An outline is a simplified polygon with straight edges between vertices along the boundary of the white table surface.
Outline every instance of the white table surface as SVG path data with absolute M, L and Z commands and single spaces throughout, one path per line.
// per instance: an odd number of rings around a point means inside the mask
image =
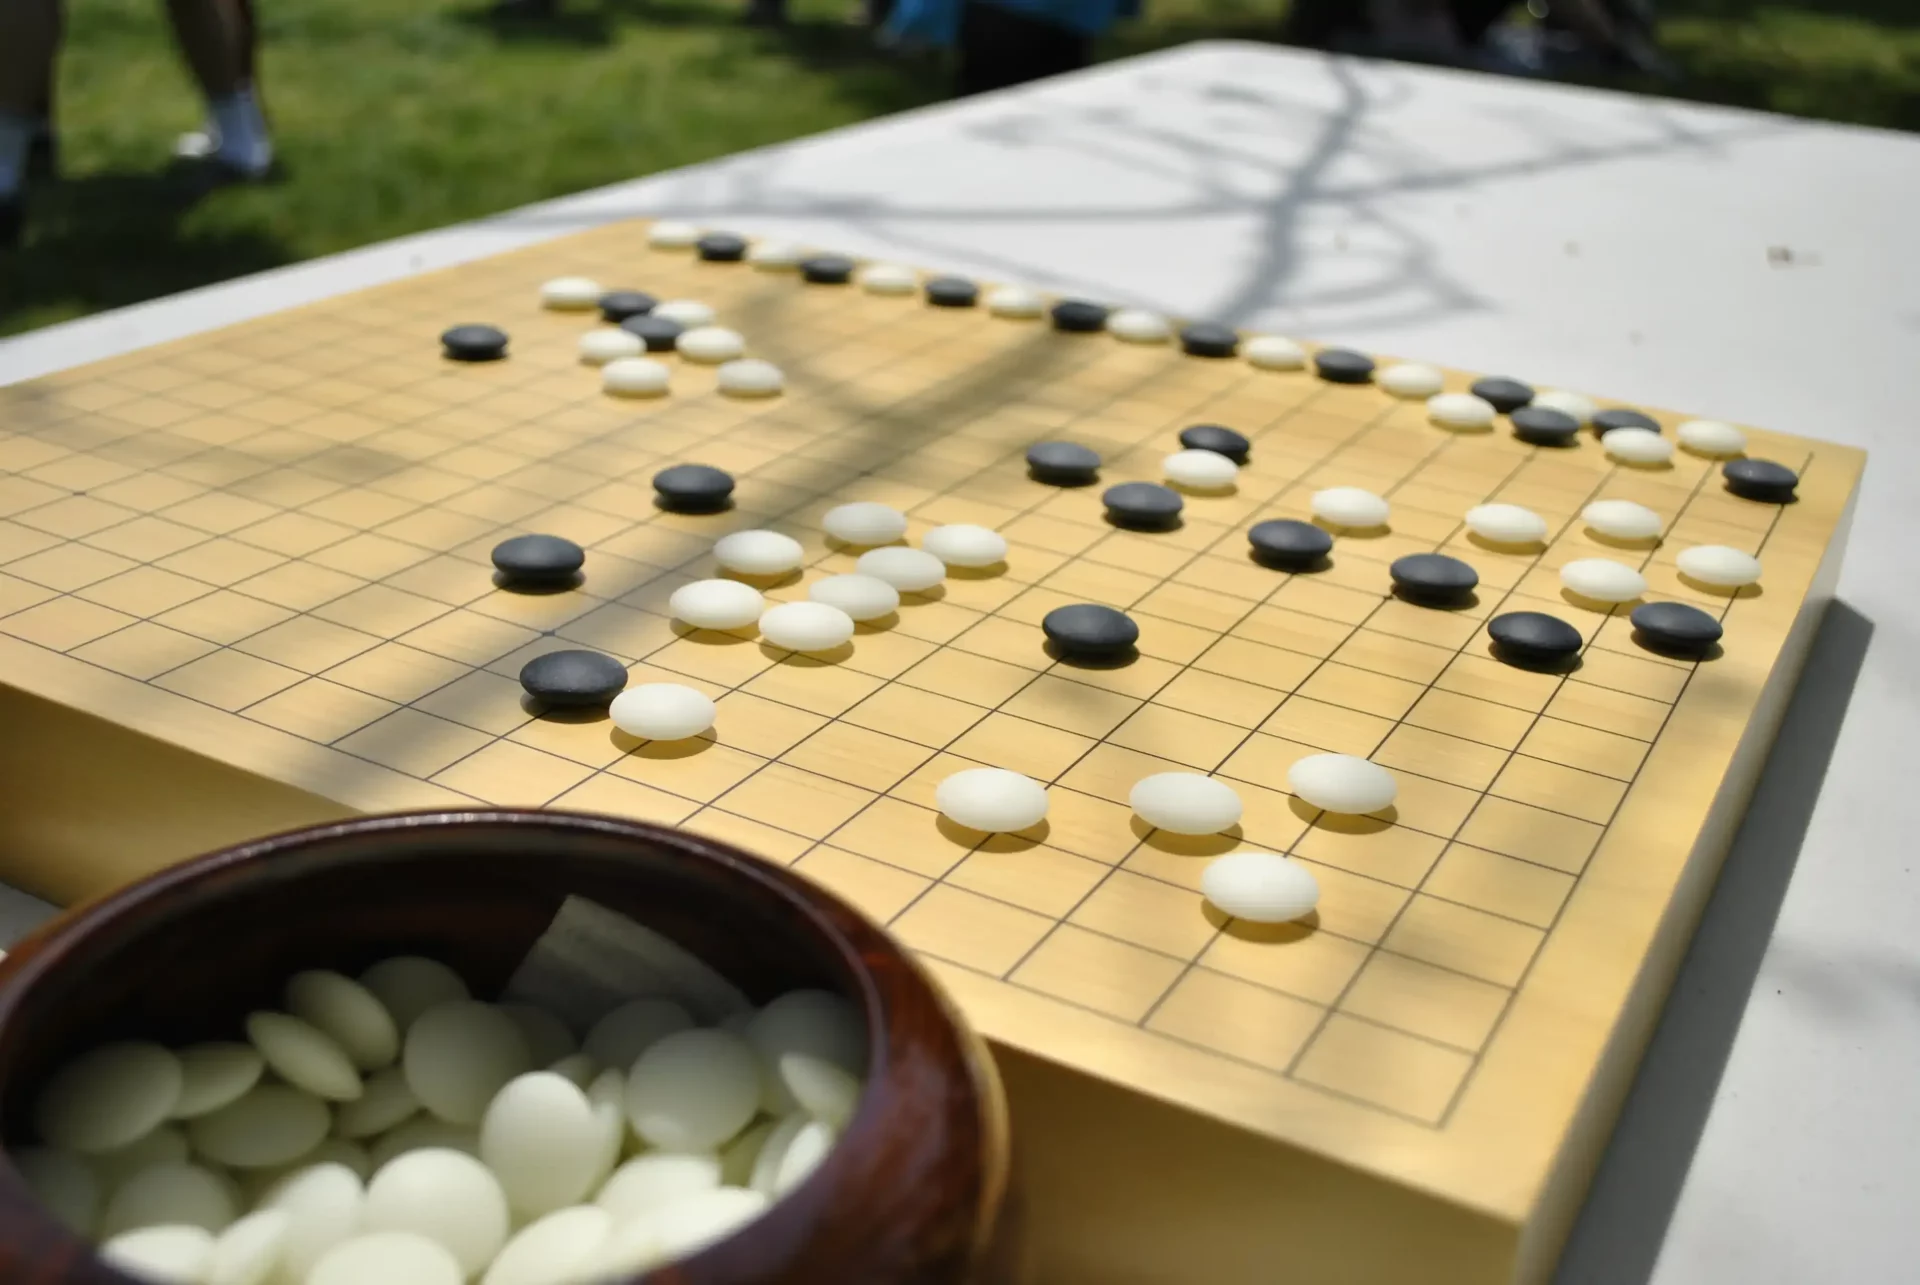
M 1563 1263 L 1559 1285 L 1792 1285 L 1912 1281 L 1920 1254 L 1920 886 L 1898 817 L 1916 778 L 1920 672 L 1898 658 L 1920 643 L 1920 603 L 1901 559 L 1920 542 L 1920 517 L 1901 492 L 1920 475 L 1908 381 L 1920 364 L 1920 137 L 1220 42 L 1108 66 L 1039 88 L 925 110 L 79 321 L 0 344 L 0 383 L 621 217 L 665 215 L 1396 353 L 1859 445 L 1874 451 L 1836 604 Z M 0 897 L 0 941 L 22 932 L 47 909 L 19 895 Z

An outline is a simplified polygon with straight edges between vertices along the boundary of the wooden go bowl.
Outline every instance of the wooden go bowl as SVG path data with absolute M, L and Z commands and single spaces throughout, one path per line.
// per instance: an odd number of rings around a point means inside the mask
M 365 817 L 268 837 L 179 864 L 52 921 L 0 963 L 0 1139 L 30 1139 L 29 1113 L 38 1086 L 63 1061 L 104 1040 L 140 1036 L 172 1045 L 233 1035 L 247 1010 L 277 1007 L 284 978 L 305 967 L 356 972 L 386 955 L 419 952 L 460 970 L 479 995 L 496 993 L 568 895 L 585 896 L 664 933 L 725 974 L 759 1003 L 793 987 L 823 987 L 851 997 L 863 1010 L 871 1033 L 869 1083 L 853 1120 L 824 1164 L 742 1233 L 641 1279 L 659 1285 L 973 1284 L 1000 1280 L 1009 1249 L 1002 1211 L 1009 1162 L 1005 1107 L 990 1056 L 903 948 L 845 904 L 789 872 L 720 842 L 641 822 L 555 812 L 481 810 Z M 132 1285 L 40 1206 L 0 1147 L 0 1280 L 12 1285 Z

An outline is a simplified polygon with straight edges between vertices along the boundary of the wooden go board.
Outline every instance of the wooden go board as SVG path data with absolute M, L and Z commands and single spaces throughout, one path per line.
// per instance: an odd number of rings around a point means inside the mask
M 1727 494 L 1714 464 L 1683 454 L 1659 470 L 1614 466 L 1590 435 L 1566 450 L 1444 431 L 1384 392 L 1087 335 L 647 248 L 644 225 L 622 224 L 0 390 L 0 658 L 8 692 L 10 806 L 0 876 L 68 901 L 245 833 L 355 810 L 478 804 L 548 805 L 646 817 L 727 838 L 834 888 L 915 947 L 1004 1056 L 1044 1280 L 1493 1282 L 1544 1280 L 1765 752 L 1833 580 L 1863 456 L 1844 448 L 1753 430 L 1750 450 L 1801 472 L 1798 503 L 1762 505 Z M 979 522 L 1012 542 L 1004 572 L 962 573 L 824 659 L 783 654 L 747 636 L 688 631 L 665 614 L 672 589 L 715 572 L 709 546 L 728 530 L 774 526 L 804 543 L 809 566 L 770 593 L 785 600 L 854 562 L 818 529 L 825 509 L 856 498 L 900 506 L 914 526 Z M 725 399 L 708 368 L 677 364 L 666 398 L 613 399 L 574 354 L 592 315 L 541 310 L 539 283 L 568 274 L 708 302 L 789 380 L 779 398 Z M 1021 457 L 1034 440 L 1080 440 L 1104 455 L 1103 483 L 1155 479 L 1180 427 L 1227 423 L 1254 441 L 1234 495 L 1190 497 L 1179 530 L 1145 535 L 1107 525 L 1096 488 L 1058 489 L 1029 480 Z M 515 680 L 528 657 L 570 645 L 611 653 L 643 680 L 689 682 L 718 698 L 716 733 L 688 744 L 637 744 L 597 716 L 535 716 Z M 1646 652 L 1625 620 L 1562 599 L 1555 568 L 1597 554 L 1643 566 L 1653 597 L 1693 602 L 1725 619 L 1723 648 L 1698 665 Z M 1223 922 L 1196 891 L 1207 858 L 1245 844 L 1310 861 L 1324 891 L 1316 921 L 1273 929 Z M 1365 486 L 1393 502 L 1388 534 L 1339 540 L 1329 570 L 1290 576 L 1250 562 L 1244 531 L 1261 517 L 1304 516 L 1314 489 Z M 1051 816 L 1040 832 L 990 838 L 951 827 L 930 808 L 940 778 L 985 763 L 1052 783 Z M 1237 832 L 1198 840 L 1148 832 L 1125 803 L 1137 778 L 1172 769 L 1228 779 L 1246 803 Z M 1393 819 L 1321 817 L 1286 793 L 1287 765 L 1319 750 L 1371 756 L 1400 781 Z M 1043 651 L 1040 617 L 1076 600 L 1123 607 L 1141 624 L 1140 657 L 1119 668 L 1074 668 Z M 530 530 L 568 536 L 590 550 L 582 588 L 537 596 L 494 588 L 487 555 L 498 539 Z M 1578 668 L 1552 675 L 1505 666 L 1488 652 L 1487 618 L 1522 608 L 1553 612 L 1588 639 Z M 1431 549 L 1464 557 L 1482 577 L 1473 607 L 1439 612 L 1390 596 L 1388 562 Z M 711 463 L 739 478 L 733 512 L 689 517 L 656 510 L 648 479 L 677 462 Z M 1764 560 L 1762 585 L 1724 597 L 1682 583 L 1673 555 L 1694 543 L 1733 544 Z M 1544 550 L 1517 555 L 1478 544 L 1461 525 L 1467 507 L 1497 499 L 1536 509 L 1552 528 Z M 1603 546 L 1576 515 L 1603 496 L 1644 502 L 1670 523 L 1658 547 Z M 510 359 L 476 366 L 442 361 L 436 336 L 465 320 L 510 331 Z

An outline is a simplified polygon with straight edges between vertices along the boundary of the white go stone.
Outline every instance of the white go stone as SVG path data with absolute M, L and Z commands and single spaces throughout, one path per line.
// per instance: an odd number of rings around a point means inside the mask
M 777 1060 L 777 1073 L 788 1092 L 810 1115 L 837 1130 L 844 1129 L 852 1117 L 864 1087 L 860 1079 L 828 1061 L 798 1053 L 788 1053 Z
M 1724 422 L 1707 420 L 1692 420 L 1680 424 L 1676 433 L 1680 446 L 1693 453 L 1709 457 L 1728 457 L 1742 455 L 1746 448 L 1746 436 L 1740 428 Z
M 784 376 L 781 370 L 771 362 L 755 358 L 742 358 L 726 362 L 719 367 L 717 373 L 717 386 L 723 394 L 746 398 L 769 397 L 780 393 L 784 387 Z
M 600 1018 L 583 1041 L 582 1051 L 598 1063 L 624 1076 L 642 1054 L 667 1035 L 693 1028 L 693 1019 L 684 1007 L 674 1000 L 658 997 L 641 997 L 621 1004 Z
M 517 1026 L 526 1042 L 535 1065 L 551 1069 L 552 1064 L 578 1052 L 578 1042 L 563 1020 L 537 1005 L 520 1002 L 502 1002 L 498 1006 Z
M 946 573 L 945 564 L 933 554 L 919 549 L 895 546 L 872 549 L 861 555 L 856 563 L 856 572 L 883 580 L 902 592 L 924 592 L 942 583 Z
M 610 720 L 622 731 L 641 739 L 671 741 L 698 736 L 713 727 L 717 713 L 716 703 L 703 693 L 683 684 L 658 682 L 631 686 L 615 696 L 609 707 Z
M 238 1168 L 265 1168 L 292 1163 L 316 1147 L 325 1138 L 331 1122 L 327 1104 L 315 1095 L 289 1085 L 262 1082 L 229 1105 L 188 1122 L 187 1133 L 194 1151 L 210 1161 Z
M 1563 390 L 1546 390 L 1535 395 L 1530 406 L 1556 410 L 1568 415 L 1583 427 L 1589 426 L 1598 409 L 1592 399 L 1582 394 Z
M 1533 511 L 1518 505 L 1497 503 L 1477 506 L 1468 510 L 1464 520 L 1471 532 L 1493 543 L 1516 545 L 1532 544 L 1544 540 L 1548 529 L 1545 520 Z
M 760 1069 L 752 1047 L 744 1037 L 709 1027 L 678 1032 L 660 1039 L 638 1059 L 626 1081 L 625 1104 L 628 1121 L 634 1132 L 651 1146 L 672 1151 L 713 1151 L 751 1123 L 760 1101 Z
M 133 1143 L 109 1152 L 94 1154 L 86 1157 L 87 1162 L 100 1180 L 103 1194 L 108 1194 L 135 1174 L 155 1164 L 172 1161 L 185 1162 L 192 1152 L 186 1134 L 180 1127 L 165 1125 L 152 1131 Z
M 1612 604 L 1628 602 L 1640 597 L 1646 590 L 1647 584 L 1643 575 L 1633 568 L 1609 559 L 1594 558 L 1571 561 L 1561 567 L 1560 576 L 1563 587 L 1577 596 L 1597 602 Z
M 1389 771 L 1365 758 L 1340 754 L 1317 754 L 1297 759 L 1288 769 L 1289 790 L 1306 804 L 1332 813 L 1360 815 L 1377 812 L 1392 805 L 1397 794 L 1397 783 Z
M 1185 449 L 1166 456 L 1162 462 L 1163 474 L 1168 481 L 1186 488 L 1205 491 L 1219 491 L 1234 487 L 1240 470 L 1234 461 L 1214 451 L 1194 449 Z
M 771 1199 L 758 1191 L 723 1187 L 674 1200 L 632 1221 L 616 1235 L 650 1236 L 666 1261 L 686 1257 L 728 1236 L 765 1211 Z
M 785 1116 L 799 1105 L 784 1070 L 795 1061 L 836 1068 L 857 1082 L 864 1073 L 868 1055 L 868 1029 L 856 1005 L 842 996 L 819 989 L 802 989 L 779 995 L 749 1021 L 744 1032 L 769 1074 L 763 1074 L 761 1108 L 767 1114 Z M 991 778 L 979 778 L 983 788 L 982 807 L 1004 807 L 1017 791 L 1024 811 L 1017 815 L 979 818 L 999 823 L 1022 820 L 1035 825 L 1046 813 L 1045 788 L 1015 772 L 1005 774 L 1018 778 L 1010 792 Z M 949 777 L 948 782 L 971 773 L 1003 773 L 1003 769 L 969 769 Z
M 1127 342 L 1147 344 L 1167 342 L 1172 336 L 1172 327 L 1166 318 L 1156 313 L 1139 309 L 1121 309 L 1110 316 L 1107 323 L 1108 332 Z
M 414 1232 L 389 1231 L 360 1234 L 329 1249 L 316 1263 L 304 1279 L 304 1285 L 459 1285 L 468 1275 L 456 1255 L 437 1241 Z
M 986 307 L 992 315 L 1013 319 L 1030 319 L 1040 317 L 1046 308 L 1044 298 L 1037 292 L 1025 287 L 1014 285 L 1003 285 L 990 291 L 986 298 Z
M 439 961 L 416 955 L 391 957 L 371 966 L 358 979 L 387 1009 L 402 1035 L 423 1012 L 449 1001 L 469 998 L 468 988 L 458 973 Z
M 337 1163 L 320 1163 L 288 1174 L 271 1185 L 260 1197 L 256 1208 L 284 1212 L 289 1219 L 280 1262 L 280 1272 L 285 1280 L 304 1281 L 319 1258 L 336 1245 L 354 1235 L 360 1225 L 365 1201 L 364 1181 L 350 1169 Z
M 1670 462 L 1674 453 L 1673 443 L 1655 431 L 1643 428 L 1628 427 L 1611 430 L 1602 437 L 1602 448 L 1608 456 L 1621 462 L 1642 466 L 1652 466 Z
M 128 1146 L 156 1128 L 172 1115 L 180 1100 L 184 1079 L 179 1057 L 159 1044 L 135 1041 L 104 1044 L 84 1053 L 55 1072 L 42 1090 L 35 1106 L 34 1123 L 46 1143 L 88 1155 Z
M 186 1047 L 176 1053 L 184 1076 L 180 1096 L 171 1114 L 173 1119 L 187 1119 L 206 1114 L 239 1098 L 259 1081 L 265 1067 L 264 1059 L 251 1045 L 234 1042 L 209 1042 Z
M 1492 404 L 1474 393 L 1438 393 L 1427 400 L 1426 409 L 1429 420 L 1439 426 L 1458 431 L 1477 431 L 1492 428 L 1497 412 Z
M 782 1118 L 766 1138 L 755 1159 L 747 1186 L 769 1196 L 774 1193 L 778 1177 L 786 1154 L 800 1133 L 813 1120 L 804 1111 L 794 1111 Z
M 1207 900 L 1227 915 L 1253 923 L 1283 923 L 1299 919 L 1315 910 L 1321 892 L 1316 878 L 1304 863 L 1277 854 L 1248 850 L 1226 854 L 1211 861 L 1201 872 L 1201 889 Z
M 603 292 L 600 286 L 591 279 L 577 276 L 568 276 L 548 280 L 541 288 L 541 298 L 543 306 L 549 309 L 567 311 L 581 311 L 595 308 Z
M 1243 806 L 1238 794 L 1224 782 L 1198 773 L 1182 772 L 1164 772 L 1144 777 L 1131 788 L 1129 799 L 1133 811 L 1150 826 L 1177 834 L 1200 835 L 1216 833 L 1235 825 L 1241 818 Z
M 855 621 L 866 621 L 884 618 L 897 610 L 900 602 L 899 592 L 890 584 L 873 576 L 858 574 L 845 574 L 826 577 L 813 583 L 808 589 L 809 599 L 838 608 Z
M 718 1156 L 708 1152 L 653 1151 L 637 1156 L 621 1164 L 603 1183 L 594 1199 L 595 1205 L 620 1223 L 681 1197 L 721 1186 L 722 1166 Z
M 877 263 L 868 266 L 859 271 L 856 278 L 859 285 L 870 293 L 882 295 L 903 295 L 912 293 L 918 288 L 918 276 L 912 269 L 899 264 Z
M 984 526 L 963 523 L 939 526 L 928 531 L 921 541 L 922 548 L 950 567 L 979 568 L 994 566 L 1004 561 L 1008 552 L 1008 543 L 1004 536 Z
M 156 1164 L 131 1177 L 115 1191 L 101 1214 L 98 1235 L 109 1238 L 147 1225 L 194 1225 L 217 1235 L 234 1220 L 237 1212 L 235 1195 L 227 1177 L 197 1164 L 173 1161 Z
M 401 1155 L 421 1149 L 440 1148 L 460 1151 L 478 1157 L 478 1131 L 470 1126 L 455 1125 L 421 1113 L 374 1141 L 370 1151 L 371 1168 L 377 1170 Z
M 614 1231 L 614 1219 L 606 1210 L 592 1205 L 577 1205 L 550 1213 L 520 1228 L 497 1255 L 482 1278 L 480 1285 L 556 1285 L 585 1277 L 584 1267 Z
M 653 224 L 649 230 L 649 244 L 655 249 L 690 249 L 696 244 L 701 234 L 699 227 L 691 223 L 682 221 L 663 220 Z
M 803 1125 L 784 1151 L 772 1179 L 773 1196 L 778 1199 L 798 1186 L 817 1168 L 831 1150 L 836 1139 L 833 1126 L 821 1119 L 814 1119 Z
M 249 1014 L 244 1024 L 250 1042 L 260 1051 L 269 1068 L 291 1084 L 325 1099 L 341 1101 L 359 1097 L 362 1091 L 360 1078 L 350 1058 L 338 1043 L 308 1023 L 285 1014 L 263 1011 Z
M 861 501 L 837 505 L 822 516 L 822 528 L 833 538 L 854 546 L 878 546 L 892 543 L 904 535 L 908 526 L 906 515 L 894 507 L 871 501 Z
M 1258 368 L 1279 371 L 1294 371 L 1305 368 L 1307 357 L 1306 352 L 1296 341 L 1280 336 L 1257 336 L 1245 341 L 1242 351 L 1248 362 Z
M 601 1134 L 585 1093 L 565 1078 L 545 1071 L 525 1074 L 506 1084 L 487 1107 L 479 1131 L 480 1158 L 498 1179 L 511 1210 L 524 1220 L 581 1202 L 598 1176 Z
M 1381 388 L 1394 396 L 1406 399 L 1426 399 L 1440 393 L 1444 386 L 1444 375 L 1437 367 L 1419 363 L 1398 363 L 1387 367 L 1376 374 L 1375 381 Z
M 214 1247 L 214 1237 L 202 1228 L 188 1226 L 154 1226 L 128 1232 L 108 1240 L 99 1251 L 105 1260 L 142 1280 L 189 1285 L 199 1285 Z
M 1391 507 L 1383 497 L 1358 487 L 1335 487 L 1314 492 L 1309 505 L 1313 516 L 1333 525 L 1355 529 L 1367 529 L 1387 525 Z
M 1705 545 L 1691 547 L 1679 553 L 1676 559 L 1678 570 L 1692 580 L 1717 587 L 1736 588 L 1756 583 L 1761 579 L 1762 567 L 1758 559 L 1738 549 L 1729 546 Z
M 778 1126 L 778 1120 L 761 1119 L 729 1143 L 720 1154 L 722 1184 L 730 1186 L 749 1186 L 753 1168 L 764 1146 Z
M 90 1236 L 95 1228 L 103 1195 L 102 1182 L 88 1162 L 73 1152 L 51 1147 L 14 1149 L 10 1154 L 11 1161 L 25 1183 L 55 1217 L 70 1229 Z
M 1006 769 L 986 767 L 960 770 L 944 778 L 936 788 L 935 804 L 939 812 L 963 827 L 988 832 L 1016 832 L 1037 825 L 1047 815 L 1049 800 L 1045 787 L 1028 776 Z
M 602 366 L 619 359 L 638 357 L 645 353 L 645 344 L 639 337 L 623 329 L 608 327 L 601 327 L 582 334 L 577 343 L 579 357 L 584 364 Z
M 345 1139 L 368 1138 L 385 1133 L 415 1115 L 421 1108 L 419 1101 L 407 1084 L 404 1069 L 398 1066 L 389 1066 L 366 1077 L 360 1097 L 337 1107 L 334 1118 L 334 1132 Z
M 794 270 L 806 256 L 806 250 L 794 242 L 761 241 L 751 245 L 746 260 L 755 267 L 767 271 Z
M 611 395 L 627 397 L 648 397 L 662 395 L 668 391 L 671 373 L 667 364 L 651 358 L 633 356 L 617 358 L 608 362 L 601 368 L 603 391 Z
M 330 1037 L 362 1072 L 389 1066 L 399 1054 L 399 1032 L 390 1014 L 370 990 L 340 973 L 327 970 L 303 970 L 289 979 L 284 993 L 288 1012 Z
M 516 1024 L 494 1005 L 472 1000 L 461 1000 L 439 1005 L 420 1016 L 407 1033 L 401 1058 L 407 1084 L 426 1110 L 447 1123 L 469 1126 L 477 1123 L 494 1095 L 512 1078 L 533 1069 L 530 1051 Z
M 292 1218 L 285 1211 L 268 1209 L 251 1213 L 234 1222 L 218 1235 L 206 1267 L 202 1285 L 266 1285 L 284 1253 Z
M 716 365 L 742 357 L 745 351 L 745 341 L 738 332 L 720 326 L 697 326 L 681 332 L 675 342 L 678 353 L 686 359 L 700 363 Z
M 1659 536 L 1665 524 L 1657 512 L 1636 502 L 1616 499 L 1594 501 L 1583 508 L 1581 515 L 1586 525 L 1599 534 L 1621 540 L 1644 540 Z
M 691 329 L 710 326 L 717 316 L 714 308 L 704 302 L 688 299 L 674 299 L 658 303 L 650 314 L 671 321 L 686 329 Z
M 381 1168 L 367 1186 L 360 1225 L 368 1232 L 412 1232 L 435 1241 L 453 1254 L 464 1277 L 478 1276 L 505 1243 L 511 1223 L 508 1201 L 499 1179 L 483 1162 L 459 1150 L 427 1148 L 400 1155 Z
M 769 608 L 759 620 L 760 635 L 770 644 L 793 652 L 812 653 L 829 651 L 848 642 L 854 634 L 854 621 L 847 613 L 836 607 L 817 601 L 784 602 Z
M 712 551 L 722 568 L 744 574 L 759 576 L 777 576 L 796 570 L 804 561 L 804 551 L 799 542 L 787 535 L 770 530 L 757 529 L 731 533 L 717 540 Z
M 732 579 L 707 579 L 693 582 L 676 589 L 669 599 L 669 611 L 672 616 L 696 628 L 730 631 L 754 624 L 765 610 L 766 602 L 763 592 L 753 586 Z

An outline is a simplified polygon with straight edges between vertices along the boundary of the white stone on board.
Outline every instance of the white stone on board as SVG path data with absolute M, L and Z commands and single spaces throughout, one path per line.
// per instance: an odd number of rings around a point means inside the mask
M 1243 344 L 1242 352 L 1248 362 L 1258 368 L 1279 371 L 1294 371 L 1304 369 L 1307 359 L 1306 351 L 1297 342 L 1281 336 L 1261 335 L 1249 339 Z
M 722 393 L 738 397 L 767 397 L 780 393 L 784 387 L 784 373 L 772 363 L 759 358 L 741 358 L 727 361 L 717 369 L 717 386 Z
M 1737 588 L 1759 582 L 1762 571 L 1761 561 L 1743 551 L 1729 546 L 1705 545 L 1687 548 L 1677 555 L 1676 564 L 1681 573 L 1700 583 L 1727 588 Z
M 609 706 L 610 720 L 621 730 L 633 736 L 650 740 L 681 740 L 699 735 L 713 727 L 717 712 L 716 703 L 702 692 L 684 684 L 653 682 L 631 686 L 617 695 Z
M 1545 520 L 1531 510 L 1518 505 L 1496 503 L 1477 506 L 1468 510 L 1464 520 L 1471 532 L 1491 542 L 1518 545 L 1535 543 L 1544 539 L 1548 529 Z
M 852 573 L 825 577 L 809 586 L 809 598 L 840 609 L 857 622 L 882 618 L 897 610 L 900 602 L 899 592 L 890 584 L 874 576 Z
M 1646 592 L 1647 582 L 1638 570 L 1610 559 L 1593 558 L 1576 560 L 1561 566 L 1560 577 L 1562 585 L 1573 594 L 1596 602 L 1615 604 L 1632 601 Z
M 943 779 L 936 789 L 936 808 L 959 825 L 986 832 L 1008 832 L 1024 830 L 1046 818 L 1049 800 L 1045 787 L 1031 778 L 1011 770 L 987 767 L 961 770 Z
M 1680 446 L 1695 454 L 1716 458 L 1742 455 L 1746 448 L 1746 435 L 1740 428 L 1725 422 L 1706 420 L 1692 420 L 1680 424 L 1676 433 Z
M 1455 392 L 1436 394 L 1428 399 L 1426 407 L 1429 420 L 1439 426 L 1458 431 L 1476 431 L 1492 428 L 1497 411 L 1491 403 L 1472 393 Z
M 829 651 L 848 642 L 854 633 L 854 621 L 845 611 L 822 602 L 809 600 L 778 604 L 768 609 L 759 621 L 760 633 L 767 642 L 790 651 L 806 653 Z
M 656 304 L 650 315 L 671 321 L 686 329 L 702 327 L 713 324 L 716 316 L 715 310 L 704 302 L 688 299 L 673 299 Z
M 1214 451 L 1198 449 L 1184 449 L 1166 456 L 1162 462 L 1163 474 L 1168 482 L 1193 490 L 1212 491 L 1224 490 L 1235 486 L 1240 469 L 1231 458 Z
M 892 543 L 904 535 L 909 524 L 906 515 L 894 507 L 871 501 L 857 501 L 836 506 L 828 510 L 821 519 L 823 528 L 828 535 L 849 545 L 862 546 L 878 546 Z
M 945 580 L 946 565 L 933 553 L 898 545 L 868 550 L 856 562 L 857 573 L 873 576 L 887 582 L 903 593 L 928 591 Z
M 544 283 L 541 289 L 541 299 L 543 306 L 551 310 L 570 311 L 581 311 L 595 308 L 603 292 L 600 286 L 590 279 L 577 276 L 567 276 L 552 279 Z
M 918 286 L 918 274 L 912 269 L 903 265 L 887 263 L 875 263 L 860 270 L 856 275 L 856 281 L 867 292 L 880 295 L 902 295 L 914 293 Z
M 739 358 L 745 353 L 745 341 L 738 332 L 720 326 L 702 325 L 683 330 L 675 340 L 676 351 L 686 359 L 704 364 L 719 364 Z
M 1618 499 L 1604 499 L 1590 503 L 1583 508 L 1581 515 L 1586 525 L 1599 534 L 1622 540 L 1644 540 L 1659 536 L 1665 524 L 1657 512 L 1636 502 Z
M 1238 794 L 1224 782 L 1202 774 L 1189 772 L 1165 772 L 1148 776 L 1135 783 L 1129 794 L 1130 806 L 1141 819 L 1156 828 L 1179 834 L 1196 835 L 1212 834 L 1231 827 L 1240 820 L 1244 808 Z
M 1393 804 L 1397 793 L 1397 783 L 1389 771 L 1365 758 L 1341 754 L 1315 754 L 1297 760 L 1288 768 L 1288 787 L 1293 794 L 1307 804 L 1333 813 L 1358 815 L 1377 812 Z
M 1537 394 L 1529 405 L 1559 411 L 1571 417 L 1582 427 L 1590 426 L 1597 407 L 1592 399 L 1582 394 L 1563 390 L 1548 390 Z
M 1602 448 L 1608 456 L 1624 463 L 1641 466 L 1654 466 L 1670 462 L 1674 453 L 1673 443 L 1658 433 L 1645 428 L 1625 427 L 1609 431 L 1602 439 Z
M 658 396 L 668 391 L 671 372 L 665 364 L 655 359 L 635 356 L 610 359 L 602 368 L 602 390 L 615 396 L 634 397 Z
M 986 305 L 990 313 L 996 316 L 1013 319 L 1030 319 L 1040 317 L 1046 308 L 1044 298 L 1038 292 L 1022 286 L 1004 285 L 990 291 L 986 298 Z
M 1172 337 L 1172 327 L 1166 318 L 1156 313 L 1141 309 L 1122 309 L 1110 315 L 1106 328 L 1117 337 L 1128 342 L 1146 344 L 1167 342 Z
M 1226 854 L 1214 859 L 1201 871 L 1201 890 L 1206 899 L 1227 915 L 1253 923 L 1282 923 L 1299 919 L 1315 910 L 1320 896 L 1319 882 L 1305 864 L 1277 854 L 1250 850 Z
M 669 611 L 672 616 L 693 627 L 716 630 L 739 629 L 757 622 L 766 605 L 764 595 L 756 587 L 731 579 L 716 578 L 692 582 L 675 590 L 669 600 Z
M 713 555 L 722 567 L 739 573 L 760 576 L 780 575 L 795 570 L 802 564 L 805 555 L 803 547 L 791 537 L 771 530 L 756 529 L 731 533 L 714 542 Z
M 1376 373 L 1375 382 L 1383 389 L 1394 396 L 1406 399 L 1426 399 L 1440 393 L 1444 387 L 1444 374 L 1437 368 L 1423 363 L 1396 363 Z
M 747 253 L 747 261 L 756 268 L 767 271 L 794 270 L 806 256 L 806 250 L 796 243 L 779 241 L 761 241 L 753 244 Z
M 973 524 L 960 523 L 944 525 L 929 530 L 921 540 L 921 547 L 950 567 L 977 568 L 993 566 L 1005 560 L 1009 546 L 1004 536 L 989 528 Z
M 700 227 L 689 222 L 670 220 L 664 220 L 655 223 L 649 228 L 648 242 L 655 249 L 690 249 L 696 244 L 701 234 Z
M 1358 487 L 1332 487 L 1315 492 L 1311 498 L 1310 505 L 1313 516 L 1332 525 L 1356 529 L 1366 529 L 1386 525 L 1390 516 L 1390 505 L 1383 497 Z

